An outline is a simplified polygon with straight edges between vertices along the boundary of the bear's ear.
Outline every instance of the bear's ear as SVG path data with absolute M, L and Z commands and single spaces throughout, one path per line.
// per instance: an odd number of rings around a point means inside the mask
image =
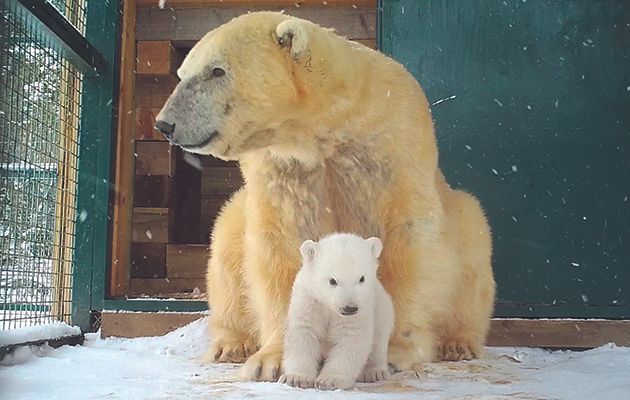
M 308 42 L 308 35 L 303 22 L 298 20 L 289 19 L 282 22 L 276 27 L 276 33 L 275 31 L 277 42 L 283 47 L 288 47 L 292 58 L 297 61 L 307 52 Z
M 307 240 L 302 243 L 302 244 L 300 248 L 300 251 L 305 262 L 313 262 L 315 258 L 317 250 L 317 243 L 311 240 Z
M 377 237 L 371 237 L 366 240 L 370 246 L 372 254 L 374 258 L 378 259 L 382 251 L 383 247 L 381 240 Z

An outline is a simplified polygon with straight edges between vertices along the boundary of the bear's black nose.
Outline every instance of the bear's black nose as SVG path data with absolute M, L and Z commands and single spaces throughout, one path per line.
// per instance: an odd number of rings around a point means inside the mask
M 356 306 L 344 306 L 341 311 L 342 315 L 348 316 L 356 314 L 358 310 L 358 307 Z
M 171 139 L 173 133 L 175 128 L 175 124 L 171 124 L 167 122 L 162 120 L 158 120 L 155 124 L 155 129 L 162 133 L 167 139 Z

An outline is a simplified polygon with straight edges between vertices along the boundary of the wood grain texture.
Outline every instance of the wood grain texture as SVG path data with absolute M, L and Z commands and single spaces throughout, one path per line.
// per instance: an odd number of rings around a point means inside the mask
M 497 346 L 518 346 L 568 348 L 588 348 L 597 347 L 607 343 L 614 343 L 619 346 L 630 346 L 630 321 L 596 320 L 511 320 L 493 319 L 490 334 L 488 345 L 492 347 Z M 203 314 L 173 313 L 120 313 L 104 312 L 102 323 L 104 336 L 136 337 L 140 336 L 161 335 L 165 334 L 203 316 Z M 495 341 L 496 337 L 502 337 L 501 341 Z M 529 334 L 523 329 L 531 329 Z M 535 340 L 528 336 L 531 332 Z
M 201 278 L 164 278 L 148 279 L 132 278 L 130 282 L 129 296 L 148 296 L 162 298 L 180 297 L 193 298 L 199 299 L 203 297 L 206 288 L 205 279 Z M 188 294 L 183 297 L 182 294 Z
M 101 315 L 101 337 L 121 337 L 128 338 L 154 336 L 160 336 L 165 334 L 190 323 L 204 316 L 204 313 L 174 313 L 124 312 L 120 312 L 104 311 Z
M 209 250 L 207 245 L 173 245 L 171 244 L 166 246 L 166 269 L 168 278 L 194 278 L 203 279 L 206 274 L 208 258 L 209 258 Z
M 139 75 L 169 75 L 174 74 L 181 63 L 182 58 L 177 49 L 174 48 L 169 41 L 137 41 L 137 58 L 136 73 Z
M 143 140 L 166 141 L 166 138 L 161 133 L 154 129 L 156 118 L 160 111 L 160 107 L 147 107 L 141 106 L 136 108 L 136 121 L 135 140 Z
M 134 181 L 134 194 L 133 203 L 134 207 L 168 207 L 171 205 L 173 196 L 172 189 L 173 178 L 168 176 L 160 175 L 152 176 L 140 175 L 136 175 Z
M 160 110 L 178 83 L 178 79 L 174 75 L 152 76 L 143 76 L 139 75 L 137 80 L 136 87 L 136 107 L 145 107 L 151 109 L 155 109 Z
M 137 34 L 137 40 L 168 40 L 175 41 L 200 40 L 206 33 L 240 15 L 247 13 L 251 9 L 242 7 L 228 8 L 178 9 L 165 9 L 139 8 L 136 26 Z M 335 29 L 337 33 L 350 39 L 376 39 L 376 12 L 374 7 L 343 8 L 339 7 L 301 7 L 287 10 L 287 13 L 293 16 L 309 20 L 324 27 Z M 282 8 L 270 8 L 274 10 L 280 11 Z
M 243 184 L 243 179 L 239 168 L 235 167 L 209 167 L 207 168 L 203 168 L 201 176 L 201 195 L 208 195 L 217 194 L 224 195 L 228 195 L 239 189 Z
M 513 319 L 493 319 L 488 340 L 488 346 L 518 346 L 562 348 L 588 348 L 597 347 L 612 342 L 619 346 L 630 346 L 630 321 L 592 320 L 561 320 Z
M 170 238 L 170 213 L 168 208 L 133 207 L 133 213 L 132 242 L 143 243 L 168 243 Z
M 166 245 L 161 243 L 131 243 L 131 268 L 130 272 L 131 278 L 166 278 Z
M 135 175 L 158 175 L 173 176 L 175 171 L 175 156 L 170 143 L 163 141 L 138 141 L 136 144 L 136 155 Z
M 111 297 L 120 297 L 125 295 L 129 279 L 130 249 L 132 222 L 134 164 L 135 110 L 135 79 L 136 49 L 135 42 L 136 0 L 128 0 L 123 3 L 122 14 L 122 28 L 119 93 L 118 104 L 118 115 L 116 131 L 114 182 L 116 188 L 113 192 L 113 201 L 111 259 L 108 290 Z

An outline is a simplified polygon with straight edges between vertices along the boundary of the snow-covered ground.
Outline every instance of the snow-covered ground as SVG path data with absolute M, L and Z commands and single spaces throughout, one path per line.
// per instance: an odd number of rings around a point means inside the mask
M 112 338 L 103 340 L 96 334 L 89 335 L 84 346 L 64 347 L 58 349 L 42 348 L 36 351 L 25 349 L 4 360 L 4 366 L 0 366 L 0 399 L 240 399 L 245 398 L 296 399 L 383 399 L 583 399 L 624 400 L 630 398 L 630 348 L 620 348 L 610 345 L 584 352 L 555 351 L 551 352 L 540 349 L 520 348 L 491 348 L 487 359 L 470 362 L 428 364 L 420 373 L 397 373 L 389 381 L 377 384 L 361 384 L 352 391 L 320 392 L 313 390 L 294 389 L 275 383 L 238 382 L 234 377 L 238 366 L 207 364 L 200 359 L 207 345 L 206 321 L 202 319 L 162 337 L 127 339 Z
M 0 331 L 0 346 L 5 346 L 23 343 L 34 342 L 49 339 L 54 339 L 81 334 L 81 330 L 77 327 L 70 326 L 62 322 L 53 322 L 51 323 L 20 328 L 4 331 Z

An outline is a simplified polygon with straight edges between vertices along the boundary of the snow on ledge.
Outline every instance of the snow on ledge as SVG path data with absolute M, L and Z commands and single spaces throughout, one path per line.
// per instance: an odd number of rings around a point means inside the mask
M 53 323 L 40 325 L 20 328 L 4 331 L 0 331 L 0 347 L 38 341 L 57 339 L 64 337 L 76 335 L 80 335 L 81 331 L 79 327 L 74 327 L 62 322 L 55 322 Z

